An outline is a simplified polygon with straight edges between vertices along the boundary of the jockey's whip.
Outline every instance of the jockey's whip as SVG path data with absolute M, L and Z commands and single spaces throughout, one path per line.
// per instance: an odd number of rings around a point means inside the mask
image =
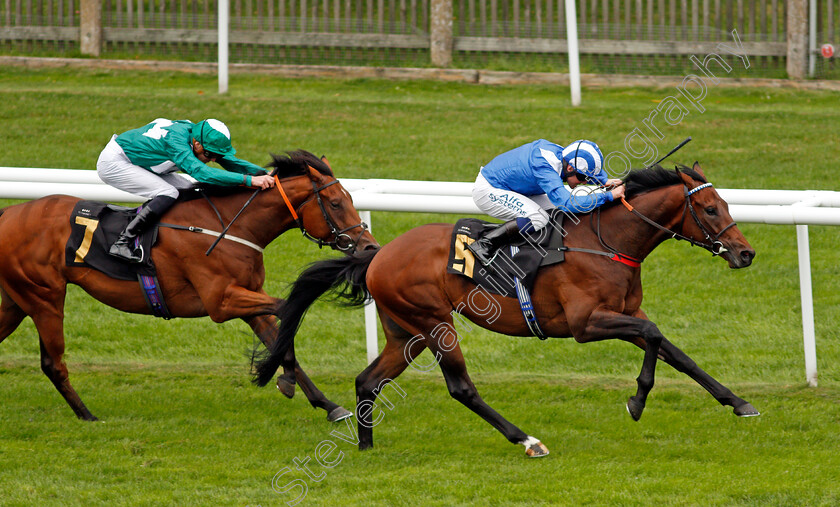
M 664 156 L 657 161 L 650 165 L 648 168 L 658 164 L 664 160 L 677 151 L 693 139 L 690 136 L 684 140 Z
M 257 188 L 255 191 L 231 221 L 224 229 L 217 238 L 214 242 L 205 253 L 205 256 L 208 256 L 217 245 L 224 237 L 229 229 L 235 221 L 241 214 L 245 209 L 253 200 L 261 190 L 261 188 Z
M 657 161 L 647 167 L 648 168 L 658 164 L 664 160 L 677 151 L 693 139 L 689 136 L 664 156 Z M 634 208 L 628 203 L 624 197 L 622 197 L 621 200 L 624 206 L 631 212 L 635 212 Z

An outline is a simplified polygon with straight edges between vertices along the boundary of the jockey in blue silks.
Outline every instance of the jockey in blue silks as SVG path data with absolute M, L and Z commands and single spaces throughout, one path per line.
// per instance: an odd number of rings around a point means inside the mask
M 596 143 L 580 139 L 564 147 L 543 139 L 539 139 L 497 156 L 481 169 L 473 189 L 473 200 L 482 211 L 493 217 L 508 221 L 468 246 L 482 264 L 488 264 L 496 248 L 524 234 L 540 230 L 548 224 L 549 216 L 546 210 L 556 207 L 571 213 L 588 212 L 605 203 L 623 197 L 625 189 L 620 179 L 609 179 L 604 168 L 604 158 Z M 565 185 L 573 189 L 586 181 L 605 187 L 613 187 L 609 191 L 572 194 Z

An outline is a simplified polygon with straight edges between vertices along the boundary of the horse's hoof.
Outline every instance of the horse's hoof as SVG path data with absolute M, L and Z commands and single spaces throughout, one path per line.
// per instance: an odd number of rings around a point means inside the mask
M 366 442 L 360 441 L 358 445 L 359 445 L 359 450 L 362 451 L 369 449 L 373 447 L 373 443 L 371 442 Z
M 337 422 L 353 416 L 353 413 L 339 406 L 328 413 L 327 418 L 328 422 Z
M 639 421 L 645 406 L 644 404 L 637 401 L 632 397 L 630 397 L 626 405 L 626 409 L 634 421 Z
M 734 414 L 740 417 L 753 417 L 761 415 L 749 402 L 733 409 Z
M 539 441 L 535 442 L 526 447 L 526 456 L 534 458 L 547 456 L 550 453 L 546 446 Z
M 277 387 L 280 392 L 285 396 L 290 399 L 294 397 L 295 391 L 295 384 L 289 382 L 281 377 L 277 377 Z

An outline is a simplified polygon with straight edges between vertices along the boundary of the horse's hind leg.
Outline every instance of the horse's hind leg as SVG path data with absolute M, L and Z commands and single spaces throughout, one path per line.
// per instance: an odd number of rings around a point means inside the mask
M 59 281 L 50 280 L 40 283 L 19 280 L 13 292 L 14 301 L 11 300 L 10 294 L 3 293 L 2 316 L 0 320 L 0 328 L 4 332 L 13 325 L 17 327 L 22 319 L 21 314 L 28 314 L 32 319 L 39 334 L 41 355 L 41 368 L 70 406 L 78 418 L 91 421 L 98 420 L 89 411 L 69 382 L 69 374 L 63 358 L 65 345 L 63 332 L 64 300 L 66 293 L 66 286 Z M 6 309 L 10 310 L 8 318 Z
M 528 456 L 536 457 L 548 455 L 548 449 L 537 439 L 528 435 L 500 415 L 481 398 L 467 373 L 463 356 L 451 321 L 442 322 L 430 327 L 433 331 L 429 334 L 423 334 L 424 339 L 417 341 L 412 333 L 401 328 L 390 319 L 381 318 L 388 340 L 382 354 L 356 379 L 357 391 L 357 414 L 359 418 L 359 445 L 361 449 L 372 446 L 372 428 L 374 424 L 369 418 L 371 410 L 364 411 L 363 404 L 370 401 L 372 407 L 373 400 L 386 384 L 398 376 L 419 353 L 426 347 L 433 353 L 443 373 L 450 395 L 481 417 L 499 431 L 512 443 L 525 445 Z M 425 370 L 426 366 L 417 366 Z
M 467 372 L 465 362 L 459 345 L 455 343 L 454 347 L 447 351 L 450 347 L 446 343 L 446 339 L 439 336 L 435 343 L 430 345 L 430 350 L 435 351 L 435 347 L 441 349 L 440 364 L 450 395 L 489 423 L 506 437 L 511 443 L 524 445 L 528 457 L 541 457 L 549 454 L 548 448 L 537 439 L 525 433 L 519 428 L 508 421 L 486 403 L 478 393 Z M 455 329 L 448 322 L 452 335 L 453 341 L 455 336 Z
M 294 364 L 294 369 L 286 368 L 285 363 L 292 360 L 289 356 L 294 357 L 293 347 L 290 347 L 286 355 L 287 359 L 284 363 L 284 373 L 277 378 L 277 388 L 288 398 L 293 398 L 296 382 L 301 389 L 313 407 L 324 409 L 327 413 L 327 419 L 333 423 L 352 416 L 351 412 L 326 398 L 322 392 L 317 388 L 295 359 Z M 277 318 L 272 315 L 244 319 L 267 348 L 275 338 Z
M 98 420 L 87 408 L 69 382 L 69 373 L 63 358 L 64 352 L 63 315 L 55 316 L 49 309 L 45 309 L 33 318 L 40 337 L 41 363 L 41 368 L 45 375 L 49 378 L 79 419 L 94 421 Z
M 378 357 L 372 361 L 368 367 L 356 377 L 355 383 L 356 387 L 359 449 L 363 450 L 373 447 L 372 429 L 379 420 L 374 423 L 372 415 L 375 408 L 375 401 L 387 384 L 393 382 L 395 378 L 401 374 L 413 359 L 425 349 L 423 342 L 414 344 L 410 349 L 406 349 L 407 345 L 412 344 L 412 335 L 401 328 L 389 317 L 380 310 L 379 315 L 387 341 L 385 347 Z M 404 392 L 397 386 L 395 391 L 404 397 Z M 385 405 L 392 409 L 393 404 L 388 400 Z

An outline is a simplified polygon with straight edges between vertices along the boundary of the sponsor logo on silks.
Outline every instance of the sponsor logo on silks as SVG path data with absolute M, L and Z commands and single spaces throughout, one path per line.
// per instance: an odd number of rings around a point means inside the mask
M 491 201 L 491 202 L 504 205 L 506 207 L 516 210 L 523 207 L 524 203 L 515 195 L 504 194 L 498 195 L 492 193 L 488 195 Z

